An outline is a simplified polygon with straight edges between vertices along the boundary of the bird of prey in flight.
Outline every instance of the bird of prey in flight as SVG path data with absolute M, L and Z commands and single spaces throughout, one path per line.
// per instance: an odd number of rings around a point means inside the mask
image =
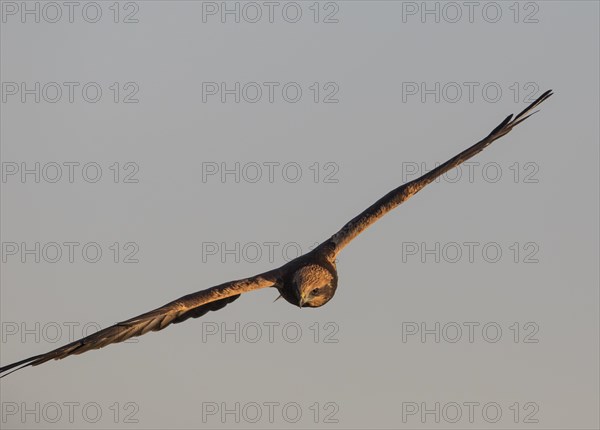
M 181 297 L 158 308 L 121 322 L 78 340 L 46 353 L 34 356 L 0 368 L 0 378 L 26 366 L 36 366 L 51 360 L 55 360 L 97 349 L 154 331 L 159 331 L 172 324 L 180 323 L 190 318 L 198 318 L 210 311 L 216 311 L 237 299 L 244 293 L 269 287 L 276 288 L 284 299 L 295 306 L 304 307 L 320 307 L 327 303 L 335 294 L 338 281 L 336 266 L 336 257 L 353 239 L 387 213 L 414 195 L 441 175 L 474 156 L 496 140 L 507 134 L 516 126 L 533 114 L 535 108 L 552 95 L 552 91 L 548 90 L 516 116 L 510 115 L 503 121 L 487 136 L 472 146 L 420 177 L 392 190 L 344 225 L 339 231 L 306 254 L 302 255 L 278 268 L 244 279 L 232 281 Z

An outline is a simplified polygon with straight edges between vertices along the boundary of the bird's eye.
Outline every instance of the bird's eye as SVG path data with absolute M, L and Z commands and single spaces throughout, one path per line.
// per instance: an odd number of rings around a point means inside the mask
M 321 289 L 320 288 L 316 288 L 311 291 L 311 295 L 316 296 L 321 292 Z

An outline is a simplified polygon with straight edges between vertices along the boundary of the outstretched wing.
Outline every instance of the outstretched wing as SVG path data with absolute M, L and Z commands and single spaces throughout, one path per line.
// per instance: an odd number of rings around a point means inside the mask
M 211 311 L 219 310 L 239 297 L 243 293 L 277 285 L 280 274 L 280 268 L 250 278 L 229 282 L 201 291 L 184 296 L 163 306 L 99 331 L 81 339 L 44 354 L 38 355 L 0 368 L 0 378 L 24 367 L 39 365 L 53 359 L 61 359 L 71 355 L 80 354 L 89 350 L 98 349 L 110 344 L 122 342 L 130 338 L 143 335 L 151 331 L 159 331 L 171 324 L 176 324 L 191 318 L 197 318 Z
M 510 115 L 485 138 L 441 165 L 420 177 L 391 191 L 346 224 L 335 234 L 329 239 L 320 245 L 327 249 L 328 259 L 334 259 L 341 250 L 351 241 L 363 231 L 387 213 L 411 197 L 438 177 L 477 154 L 493 142 L 508 133 L 516 126 L 533 114 L 536 107 L 552 95 L 552 90 L 548 90 L 516 116 Z

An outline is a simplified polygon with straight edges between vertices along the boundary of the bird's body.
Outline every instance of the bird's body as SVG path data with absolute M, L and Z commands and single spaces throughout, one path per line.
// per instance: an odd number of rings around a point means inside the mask
M 161 330 L 171 324 L 177 324 L 192 318 L 198 318 L 210 311 L 219 310 L 238 298 L 244 293 L 268 287 L 276 288 L 284 299 L 295 306 L 304 307 L 320 307 L 327 303 L 336 293 L 338 282 L 338 275 L 335 261 L 339 252 L 359 234 L 387 213 L 411 197 L 438 177 L 480 152 L 494 141 L 507 134 L 517 125 L 533 114 L 532 110 L 551 95 L 551 91 L 547 91 L 515 117 L 510 115 L 485 138 L 431 171 L 416 179 L 392 190 L 343 226 L 340 230 L 313 250 L 275 269 L 244 279 L 232 281 L 184 296 L 153 310 L 106 328 L 88 336 L 44 354 L 37 355 L 0 368 L 1 377 L 27 366 L 36 366 L 53 359 L 60 359 L 123 341 L 135 336 L 139 336 L 151 331 Z

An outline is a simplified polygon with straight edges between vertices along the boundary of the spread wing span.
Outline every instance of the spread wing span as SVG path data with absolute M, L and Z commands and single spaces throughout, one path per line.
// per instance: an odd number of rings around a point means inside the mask
M 34 356 L 0 368 L 0 378 L 26 366 L 36 366 L 53 359 L 61 359 L 71 355 L 76 355 L 94 349 L 98 349 L 110 344 L 122 342 L 130 338 L 143 335 L 151 331 L 159 331 L 171 324 L 176 324 L 191 318 L 197 318 L 211 311 L 219 310 L 239 297 L 243 293 L 276 285 L 278 278 L 278 269 L 241 280 L 228 282 L 211 288 L 184 296 L 163 306 L 101 330 L 88 336 L 41 355 Z
M 477 154 L 493 142 L 510 132 L 513 128 L 535 113 L 534 109 L 552 95 L 552 90 L 548 90 L 516 116 L 510 115 L 491 132 L 488 136 L 454 157 L 422 176 L 391 191 L 347 223 L 335 234 L 321 245 L 330 247 L 329 259 L 334 259 L 341 250 L 357 236 L 367 228 L 387 213 L 411 197 L 438 177 Z
M 282 287 L 293 288 L 288 285 L 290 278 L 297 269 L 303 265 L 324 258 L 333 261 L 339 252 L 354 238 L 384 215 L 408 199 L 441 175 L 472 157 L 496 140 L 510 132 L 513 128 L 532 115 L 537 106 L 553 94 L 550 89 L 516 116 L 510 115 L 486 137 L 477 143 L 426 174 L 391 191 L 350 221 L 329 239 L 310 252 L 291 261 L 279 268 L 249 278 L 225 283 L 208 289 L 184 296 L 163 306 L 99 331 L 93 334 L 44 354 L 38 355 L 0 368 L 0 378 L 24 367 L 38 365 L 54 359 L 60 359 L 123 341 L 153 331 L 161 330 L 171 324 L 179 323 L 191 318 L 197 318 L 211 311 L 219 310 L 239 297 L 243 293 L 268 287 L 277 287 L 281 292 Z

